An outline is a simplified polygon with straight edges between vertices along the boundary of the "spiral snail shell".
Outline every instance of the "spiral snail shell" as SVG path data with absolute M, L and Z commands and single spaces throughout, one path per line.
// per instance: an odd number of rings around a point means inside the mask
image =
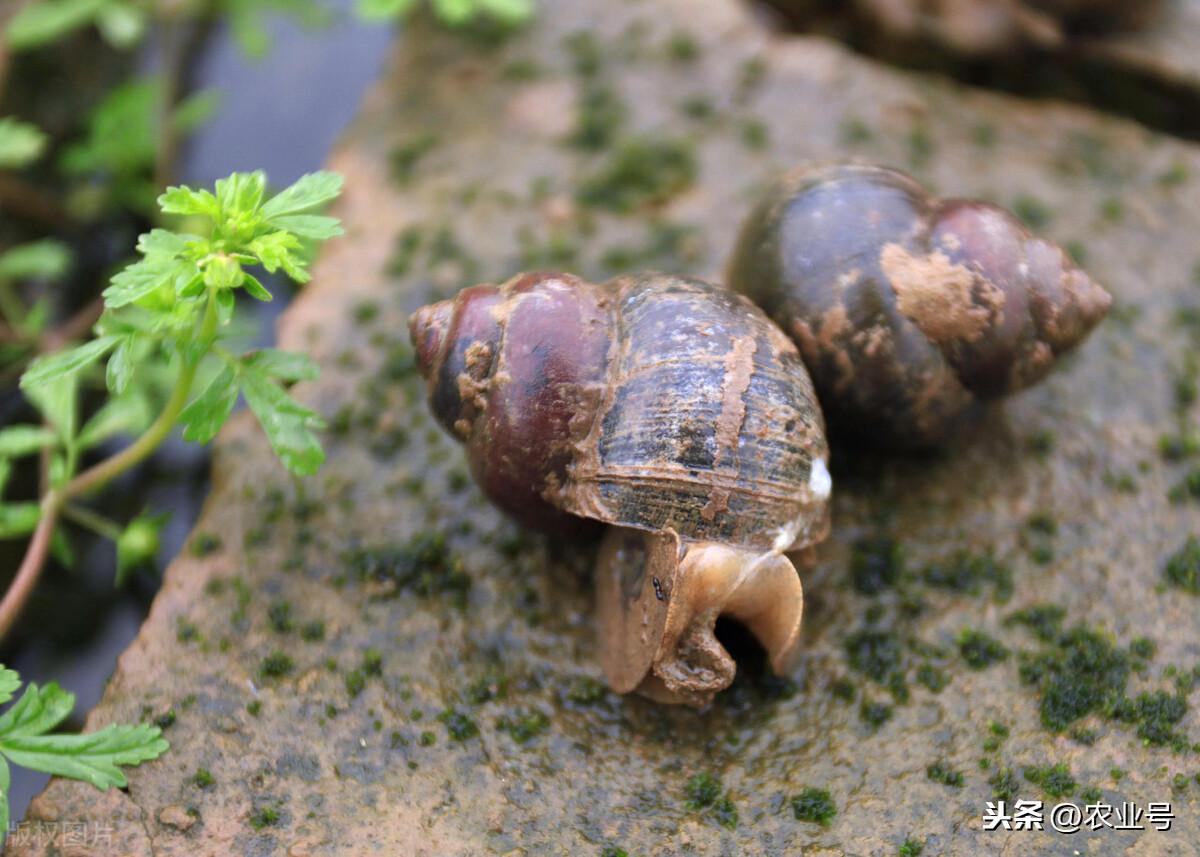
M 596 569 L 602 667 L 615 691 L 638 691 L 660 700 L 703 705 L 732 681 L 736 666 L 712 633 L 718 615 L 733 615 L 758 637 L 777 672 L 785 670 L 796 649 L 803 602 L 799 576 L 783 552 L 815 543 L 827 533 L 830 488 L 823 417 L 794 344 L 750 300 L 699 280 L 655 274 L 623 277 L 598 286 L 564 273 L 522 274 L 499 286 L 479 285 L 415 312 L 410 323 L 418 363 L 428 382 L 431 406 L 440 423 L 466 444 L 472 474 L 490 500 L 524 523 L 552 531 L 579 517 L 608 525 Z
M 1078 345 L 1105 315 L 1112 299 L 1057 246 L 1030 233 L 1012 213 L 986 202 L 931 197 L 915 180 L 897 170 L 865 165 L 835 165 L 796 170 L 772 185 L 744 224 L 729 265 L 728 285 L 751 298 L 796 340 L 832 430 L 865 436 L 871 443 L 897 447 L 930 447 L 946 439 L 977 402 L 1026 388 L 1046 375 L 1058 357 Z

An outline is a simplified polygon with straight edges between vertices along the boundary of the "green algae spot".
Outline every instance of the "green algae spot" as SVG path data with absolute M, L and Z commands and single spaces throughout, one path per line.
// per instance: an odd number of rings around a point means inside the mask
M 684 788 L 684 794 L 687 808 L 695 810 L 710 806 L 717 800 L 721 792 L 721 781 L 719 777 L 707 772 L 703 772 L 695 775 L 689 779 Z
M 1078 786 L 1065 762 L 1050 766 L 1033 766 L 1027 767 L 1022 771 L 1025 779 L 1041 787 L 1044 793 L 1050 797 L 1056 798 L 1073 795 Z
M 1182 547 L 1169 557 L 1164 570 L 1165 579 L 1171 585 L 1194 595 L 1200 595 L 1200 538 L 1191 535 L 1186 541 Z
M 1010 801 L 1018 792 L 1018 781 L 1012 767 L 1004 766 L 995 771 L 988 781 L 992 789 L 993 797 L 997 800 Z
M 271 679 L 284 677 L 292 673 L 295 668 L 295 663 L 292 657 L 283 651 L 275 650 L 265 657 L 260 665 L 259 674 L 264 679 Z
M 1065 608 L 1059 605 L 1051 604 L 1037 604 L 1014 612 L 1005 619 L 1005 625 L 1022 625 L 1030 629 L 1041 640 L 1045 642 L 1051 642 L 1057 638 L 1061 632 L 1061 626 L 1066 614 Z
M 965 782 L 965 778 L 962 772 L 953 769 L 940 759 L 926 767 L 926 775 L 931 781 L 955 788 L 962 788 Z
M 991 554 L 974 554 L 964 551 L 958 551 L 947 560 L 927 565 L 922 573 L 923 580 L 929 586 L 954 592 L 973 595 L 980 595 L 986 585 L 992 589 L 995 600 L 1004 603 L 1012 596 L 1013 584 L 1011 570 L 1005 565 L 996 560 Z
M 896 635 L 892 632 L 871 630 L 858 631 L 846 640 L 845 647 L 851 667 L 880 683 L 885 683 L 889 676 L 899 669 L 901 660 L 901 645 Z
M 899 580 L 904 569 L 904 555 L 900 544 L 887 535 L 876 535 L 856 541 L 852 547 L 851 562 L 851 569 L 854 586 L 858 592 L 868 595 L 876 594 L 895 585 Z
M 420 532 L 406 543 L 352 550 L 344 557 L 352 570 L 361 578 L 372 578 L 392 583 L 400 590 L 410 590 L 423 597 L 446 595 L 456 604 L 465 605 L 471 581 L 458 558 L 454 557 L 449 549 L 444 532 Z
M 823 789 L 808 787 L 792 798 L 790 803 L 796 820 L 817 823 L 826 827 L 837 814 L 836 806 L 829 792 Z
M 924 842 L 913 837 L 908 837 L 901 845 L 898 851 L 898 857 L 920 857 L 924 849 Z
M 438 716 L 438 720 L 443 723 L 450 738 L 459 741 L 464 741 L 479 734 L 478 726 L 468 715 L 453 708 L 449 708 L 441 712 Z
M 860 719 L 872 728 L 877 729 L 893 717 L 894 711 L 893 707 L 885 703 L 864 700 L 860 707 Z
M 497 729 L 508 732 L 517 744 L 524 744 L 546 731 L 550 725 L 550 721 L 547 715 L 540 711 L 530 710 L 514 716 L 503 716 L 496 722 Z
M 692 147 L 683 141 L 652 138 L 632 138 L 618 146 L 605 166 L 580 184 L 577 195 L 581 203 L 619 213 L 628 213 L 643 206 L 660 204 L 691 186 L 695 181 L 698 169 Z
M 964 628 L 959 634 L 957 640 L 958 650 L 970 669 L 977 670 L 982 670 L 993 664 L 1008 658 L 1009 650 L 999 641 L 983 632 L 976 629 Z
M 587 151 L 599 151 L 608 147 L 614 140 L 624 121 L 626 113 L 625 105 L 610 87 L 591 85 L 584 92 L 578 105 L 576 127 L 566 140 L 571 146 Z

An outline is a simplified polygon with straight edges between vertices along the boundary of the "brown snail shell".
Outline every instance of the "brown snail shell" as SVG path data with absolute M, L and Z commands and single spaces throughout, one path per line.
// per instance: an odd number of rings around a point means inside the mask
M 796 170 L 772 185 L 743 226 L 729 267 L 729 285 L 757 302 L 797 342 L 831 427 L 889 446 L 929 447 L 946 439 L 976 401 L 996 397 L 1030 386 L 1050 371 L 1057 357 L 1079 344 L 1107 312 L 1112 298 L 1075 265 L 1061 248 L 1030 233 L 1012 213 L 986 202 L 932 197 L 912 178 L 896 170 L 867 165 L 834 165 Z
M 802 609 L 801 582 L 784 553 L 824 538 L 830 489 L 823 419 L 795 346 L 754 304 L 739 295 L 701 281 L 656 274 L 624 277 L 599 286 L 565 274 L 524 274 L 500 286 L 478 286 L 416 312 L 410 323 L 419 366 L 429 382 L 431 406 L 439 421 L 466 443 L 473 475 L 491 500 L 524 523 L 557 530 L 571 515 L 609 525 L 597 567 L 602 667 L 616 691 L 639 690 L 661 700 L 702 705 L 733 679 L 734 664 L 712 633 L 718 615 L 734 615 L 759 638 L 776 670 L 785 670 L 796 648 Z

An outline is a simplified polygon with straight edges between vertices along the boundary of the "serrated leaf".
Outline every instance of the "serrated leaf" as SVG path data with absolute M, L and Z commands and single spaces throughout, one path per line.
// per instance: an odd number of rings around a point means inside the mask
M 247 245 L 247 249 L 257 257 L 265 269 L 270 273 L 275 273 L 278 269 L 287 265 L 291 252 L 299 248 L 300 242 L 296 237 L 284 231 L 275 231 L 256 238 Z
M 261 212 L 266 219 L 273 220 L 278 217 L 297 214 L 311 210 L 336 198 L 341 193 L 343 178 L 338 174 L 326 171 L 319 171 L 304 175 L 289 187 L 266 202 L 262 207 Z
M 216 220 L 220 214 L 220 208 L 217 198 L 211 193 L 205 189 L 195 190 L 186 186 L 174 186 L 169 188 L 157 198 L 157 202 L 160 208 L 164 213 L 182 215 L 201 215 Z
M 265 191 L 266 181 L 265 175 L 261 170 L 250 173 L 234 173 L 224 179 L 216 180 L 216 195 L 223 215 L 248 214 L 257 210 Z
M 186 235 L 160 228 L 156 228 L 147 233 L 143 233 L 139 236 L 137 246 L 138 252 L 145 256 L 157 255 L 170 256 L 176 256 L 184 252 L 187 248 L 189 241 L 197 240 L 195 236 Z M 178 189 L 168 189 L 169 193 Z
M 122 337 L 109 359 L 106 366 L 106 386 L 110 393 L 120 396 L 126 390 L 134 370 L 132 355 L 134 340 L 133 336 Z
M 256 371 L 244 371 L 242 377 L 242 391 L 250 408 L 257 418 L 277 455 L 288 469 L 298 475 L 311 475 L 317 471 L 324 460 L 324 453 L 318 440 L 309 428 L 320 424 L 319 416 L 299 404 L 263 374 Z
M 133 303 L 150 294 L 160 287 L 169 284 L 177 290 L 192 280 L 196 273 L 196 264 L 189 260 L 160 253 L 153 253 L 136 262 L 131 264 L 112 277 L 111 284 L 102 294 L 107 308 L 114 309 Z
M 22 682 L 18 673 L 13 669 L 0 665 L 0 704 L 4 704 L 10 701 L 20 687 Z M 5 784 L 4 789 L 8 788 Z
M 117 345 L 119 338 L 115 336 L 101 336 L 81 346 L 38 358 L 31 363 L 20 379 L 20 387 L 26 390 L 43 385 L 58 378 L 73 375 L 93 363 Z
M 57 40 L 74 30 L 89 24 L 109 0 L 48 0 L 26 4 L 9 22 L 5 32 L 6 41 L 14 50 L 22 50 L 44 45 Z
M 0 254 L 0 278 L 21 279 L 35 277 L 53 278 L 62 276 L 70 265 L 71 257 L 70 249 L 62 242 L 51 239 L 47 239 L 16 246 Z
M 302 215 L 286 215 L 273 218 L 269 221 L 272 225 L 303 238 L 318 240 L 326 240 L 343 234 L 340 222 L 337 218 L 322 215 Z
M 132 434 L 142 431 L 149 423 L 151 415 L 147 400 L 141 396 L 132 395 L 113 398 L 108 401 L 85 423 L 78 436 L 77 443 L 80 450 L 90 449 L 119 434 Z
M 184 427 L 183 436 L 185 440 L 206 445 L 217 433 L 227 420 L 237 400 L 238 389 L 233 368 L 227 365 L 212 381 L 200 395 L 185 407 L 180 416 L 180 421 Z
M 54 444 L 59 440 L 55 432 L 43 426 L 31 425 L 17 425 L 0 430 L 0 458 L 18 458 L 31 454 Z
M 74 694 L 64 690 L 55 682 L 51 682 L 42 687 L 31 682 L 19 700 L 0 716 L 0 743 L 12 738 L 39 735 L 53 729 L 69 715 L 74 706 L 75 699 Z
M 243 364 L 256 372 L 261 372 L 270 377 L 289 383 L 304 380 L 315 380 L 319 374 L 319 368 L 315 362 L 305 354 L 280 350 L 272 348 L 265 348 L 251 352 L 243 357 Z
M 253 298 L 262 302 L 269 302 L 273 300 L 273 296 L 262 284 L 257 278 L 247 273 L 244 275 L 242 284 L 246 292 Z
M 156 758 L 170 748 L 158 727 L 147 724 L 133 725 L 111 725 L 97 732 L 83 735 L 36 735 L 0 739 L 0 752 L 11 762 L 34 770 L 88 782 L 97 788 L 126 787 L 127 780 L 119 765 L 136 765 Z
M 35 502 L 23 502 L 19 503 L 0 503 L 0 539 L 9 539 L 27 535 L 34 530 L 41 516 L 41 512 L 39 504 Z

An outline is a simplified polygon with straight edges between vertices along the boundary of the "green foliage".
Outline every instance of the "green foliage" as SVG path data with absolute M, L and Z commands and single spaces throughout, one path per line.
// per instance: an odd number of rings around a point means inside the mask
M 128 785 L 121 766 L 133 766 L 159 757 L 169 746 L 158 727 L 147 724 L 131 725 L 111 725 L 93 733 L 77 735 L 48 734 L 68 716 L 74 707 L 75 697 L 53 682 L 41 687 L 35 684 L 28 685 L 21 697 L 0 716 L 0 825 L 0 840 L 8 828 L 9 809 L 8 805 L 9 763 L 50 774 L 85 781 L 101 790 Z M 18 673 L 0 665 L 0 704 L 11 702 L 21 685 Z
M 798 820 L 817 823 L 823 826 L 827 826 L 837 814 L 836 806 L 828 790 L 808 787 L 790 800 L 794 816 Z
M 90 114 L 84 137 L 66 148 L 61 158 L 61 167 L 68 176 L 104 178 L 115 203 L 150 213 L 156 189 L 152 177 L 163 137 L 162 118 L 163 83 L 159 78 L 147 77 L 129 81 L 109 91 Z M 184 134 L 191 132 L 206 120 L 216 106 L 215 92 L 202 91 L 191 95 L 173 107 L 168 120 L 175 131 Z
M 46 146 L 47 138 L 42 131 L 32 124 L 20 121 L 12 117 L 2 117 L 0 121 L 0 168 L 9 169 L 24 167 L 40 157 Z
M 526 23 L 534 15 L 534 0 L 428 0 L 429 7 L 439 21 L 450 27 L 463 27 L 486 18 L 508 26 L 517 26 Z M 357 0 L 356 9 L 359 15 L 366 20 L 377 21 L 404 18 L 413 13 L 420 4 L 420 0 Z
M 215 192 L 173 186 L 158 198 L 163 214 L 185 217 L 191 233 L 156 229 L 139 237 L 140 259 L 116 274 L 103 294 L 105 310 L 96 326 L 97 336 L 81 345 L 33 360 L 20 380 L 22 389 L 43 418 L 44 425 L 17 425 L 0 430 L 0 478 L 8 474 L 12 460 L 45 451 L 50 454 L 51 497 L 67 502 L 66 515 L 116 540 L 118 581 L 155 555 L 163 518 L 144 514 L 123 528 L 68 503 L 142 459 L 180 423 L 185 439 L 207 444 L 226 421 L 241 393 L 285 466 L 298 476 L 314 473 L 325 457 L 313 430 L 322 426 L 319 416 L 293 399 L 285 388 L 298 381 L 316 378 L 317 366 L 305 356 L 267 348 L 235 355 L 224 346 L 235 308 L 235 293 L 239 288 L 260 301 L 273 297 L 247 268 L 257 265 L 269 272 L 282 271 L 300 283 L 309 280 L 307 265 L 314 243 L 341 234 L 337 220 L 316 212 L 340 193 L 341 178 L 331 173 L 310 173 L 274 197 L 268 197 L 264 173 L 235 173 L 216 183 Z M 110 472 L 102 470 L 99 484 L 76 474 L 81 454 L 118 435 L 143 433 Z M 0 502 L 0 539 L 27 535 L 42 515 L 41 504 Z M 0 273 L 48 272 L 62 267 L 50 246 L 13 257 L 11 252 L 0 258 Z M 109 399 L 80 425 L 79 382 L 102 362 Z
M 36 0 L 27 4 L 13 17 L 5 31 L 5 39 L 13 50 L 26 50 L 50 44 L 84 27 L 95 25 L 107 41 L 114 46 L 124 48 L 137 43 L 146 32 L 147 16 L 144 5 L 124 0 Z

